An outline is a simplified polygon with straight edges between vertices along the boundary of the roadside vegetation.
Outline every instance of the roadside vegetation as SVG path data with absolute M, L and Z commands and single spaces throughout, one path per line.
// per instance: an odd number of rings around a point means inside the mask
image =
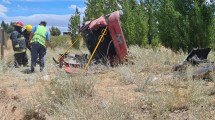
M 0 119 L 5 120 L 17 119 L 32 120 L 32 119 L 39 120 L 89 120 L 149 120 L 153 119 L 160 120 L 210 120 L 215 118 L 215 79 L 214 72 L 210 72 L 211 80 L 204 80 L 200 78 L 193 79 L 192 74 L 195 67 L 189 65 L 184 73 L 172 71 L 173 66 L 184 61 L 188 52 L 193 48 L 201 48 L 213 46 L 215 38 L 214 15 L 215 10 L 214 1 L 209 4 L 205 1 L 191 0 L 193 1 L 181 0 L 118 0 L 116 3 L 111 0 L 105 2 L 97 0 L 86 0 L 87 7 L 85 14 L 84 22 L 112 12 L 117 10 L 121 10 L 125 13 L 121 18 L 122 28 L 129 47 L 128 61 L 123 64 L 113 67 L 101 65 L 90 66 L 88 70 L 78 69 L 74 68 L 71 73 L 65 73 L 64 69 L 61 69 L 53 62 L 52 57 L 58 58 L 60 54 L 70 47 L 76 38 L 80 39 L 78 44 L 68 52 L 74 53 L 88 53 L 87 49 L 82 47 L 83 43 L 81 38 L 77 35 L 80 24 L 80 13 L 77 7 L 75 14 L 68 20 L 69 24 L 69 30 L 73 32 L 68 36 L 52 36 L 49 49 L 47 51 L 45 72 L 41 73 L 37 69 L 35 74 L 24 74 L 25 67 L 17 68 L 13 68 L 13 52 L 11 46 L 6 49 L 5 60 L 0 62 Z M 2 21 L 1 26 L 7 31 L 11 31 L 12 23 L 7 24 Z M 214 50 L 208 56 L 209 61 L 215 61 Z
M 91 66 L 85 75 L 82 69 L 74 70 L 72 74 L 65 73 L 63 69 L 58 68 L 50 58 L 60 52 L 59 48 L 57 51 L 50 49 L 47 56 L 47 65 L 46 72 L 42 73 L 38 72 L 34 74 L 23 74 L 22 71 L 27 68 L 16 69 L 4 63 L 0 64 L 0 72 L 2 76 L 0 80 L 1 81 L 0 92 L 1 97 L 0 102 L 1 106 L 1 110 L 5 111 L 0 114 L 0 119 L 9 119 L 16 116 L 17 112 L 21 113 L 19 117 L 26 120 L 35 119 L 39 120 L 52 119 L 69 119 L 73 120 L 90 119 L 106 119 L 110 120 L 114 119 L 129 120 L 134 119 L 138 120 L 143 119 L 196 119 L 202 120 L 209 119 L 213 119 L 215 114 L 215 93 L 214 80 L 210 81 L 206 81 L 201 79 L 193 80 L 190 74 L 193 69 L 192 67 L 188 68 L 185 75 L 171 71 L 173 65 L 182 62 L 187 55 L 182 52 L 177 54 L 163 47 L 159 47 L 155 49 L 149 48 L 141 48 L 137 46 L 131 46 L 129 49 L 131 58 L 129 60 L 135 64 L 126 64 L 120 65 L 114 68 L 103 66 Z M 213 52 L 209 54 L 209 59 L 214 62 L 215 59 Z M 26 88 L 28 92 L 25 94 Z

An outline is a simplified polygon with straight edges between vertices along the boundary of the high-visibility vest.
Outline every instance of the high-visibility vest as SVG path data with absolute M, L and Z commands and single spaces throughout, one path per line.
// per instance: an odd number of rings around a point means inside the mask
M 45 46 L 46 37 L 46 33 L 47 31 L 45 27 L 43 26 L 38 25 L 37 28 L 36 33 L 35 31 L 34 35 L 32 39 L 32 42 L 37 42 L 44 46 Z

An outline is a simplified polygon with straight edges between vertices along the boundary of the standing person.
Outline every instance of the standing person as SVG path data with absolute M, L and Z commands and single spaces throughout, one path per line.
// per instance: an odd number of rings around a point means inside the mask
M 18 68 L 19 67 L 22 65 L 25 66 L 27 66 L 28 62 L 28 59 L 27 61 L 25 57 L 26 55 L 26 46 L 25 39 L 22 32 L 23 23 L 21 22 L 16 22 L 14 25 L 14 29 L 11 34 L 10 37 L 10 38 L 12 41 L 12 45 L 13 47 L 15 60 L 14 61 L 14 66 Z
M 31 72 L 34 72 L 35 70 L 37 59 L 38 55 L 39 56 L 40 68 L 40 72 L 43 71 L 44 67 L 45 63 L 44 65 L 44 58 L 46 54 L 46 50 L 48 46 L 48 41 L 50 40 L 50 36 L 46 28 L 46 24 L 48 24 L 44 21 L 41 21 L 39 25 L 33 28 L 29 38 L 31 46 Z
M 29 50 L 30 51 L 31 51 L 31 47 L 29 43 L 29 40 L 30 34 L 32 30 L 32 26 L 31 25 L 27 25 L 24 27 L 25 29 L 23 32 L 23 34 L 26 40 L 26 46 Z
M 26 47 L 29 49 L 29 51 L 31 51 L 31 47 L 29 43 L 29 37 L 32 30 L 32 26 L 31 25 L 27 25 L 24 27 L 23 35 L 25 37 Z M 28 61 L 28 56 L 27 53 L 26 53 L 25 60 Z M 26 65 L 26 66 L 29 66 L 29 65 Z M 28 52 L 26 51 L 26 52 Z

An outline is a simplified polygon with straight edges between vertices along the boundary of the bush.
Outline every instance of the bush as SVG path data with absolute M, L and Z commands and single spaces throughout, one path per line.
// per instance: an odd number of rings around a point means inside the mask
M 51 113 L 52 113 L 55 115 L 62 112 L 62 109 L 66 109 L 65 107 L 68 105 L 75 105 L 79 104 L 81 99 L 83 98 L 92 96 L 95 82 L 93 79 L 89 78 L 85 78 L 85 76 L 79 75 L 71 77 L 71 76 L 65 73 L 62 73 L 60 72 L 58 77 L 52 80 L 49 86 L 46 86 L 45 91 L 45 97 L 44 101 L 39 101 L 44 104 L 41 105 L 44 106 L 45 106 L 48 111 L 46 112 Z M 72 106 L 75 108 L 70 108 L 70 111 L 74 110 L 79 106 Z
M 76 39 L 75 40 L 71 40 L 70 36 L 66 35 L 62 35 L 64 36 L 51 36 L 50 44 L 49 42 L 51 48 L 54 49 L 57 47 L 68 48 L 72 45 L 73 41 L 74 43 Z M 77 40 L 78 38 L 78 40 L 73 46 L 73 48 L 79 49 L 80 48 L 83 46 L 84 42 L 82 38 L 83 37 L 78 36 Z
M 74 43 L 76 41 L 76 43 L 73 46 L 76 49 L 80 49 L 83 45 L 84 44 L 83 38 L 81 36 L 78 35 L 78 36 L 77 35 L 75 39 L 70 38 L 72 39 L 72 43 Z M 78 39 L 78 40 L 77 39 Z M 77 40 L 77 41 L 76 40 Z
M 64 35 L 62 36 L 51 36 L 50 43 L 49 44 L 52 49 L 56 49 L 54 48 L 59 47 L 67 48 L 72 44 L 70 38 L 70 36 Z

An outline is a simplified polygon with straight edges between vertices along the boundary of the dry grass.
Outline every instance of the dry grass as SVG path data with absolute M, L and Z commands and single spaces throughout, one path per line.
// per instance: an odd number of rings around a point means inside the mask
M 5 75 L 0 80 L 1 81 L 0 90 L 7 90 L 7 98 L 11 100 L 5 103 L 0 97 L 0 105 L 6 106 L 10 107 L 5 114 L 0 112 L 0 119 L 6 119 L 16 115 L 10 111 L 15 105 L 19 111 L 20 109 L 21 119 L 32 119 L 81 120 L 86 119 L 111 120 L 115 119 L 122 120 L 146 120 L 155 119 L 159 120 L 166 119 L 184 120 L 189 119 L 207 120 L 215 118 L 215 97 L 214 74 L 211 74 L 213 81 L 205 81 L 201 79 L 193 80 L 191 74 L 194 69 L 192 66 L 188 66 L 188 68 L 183 74 L 171 71 L 173 65 L 181 62 L 186 58 L 186 54 L 182 53 L 174 53 L 170 50 L 162 47 L 154 49 L 146 49 L 135 46 L 131 46 L 129 49 L 132 61 L 136 64 L 132 65 L 121 65 L 114 68 L 103 66 L 93 66 L 89 68 L 88 74 L 68 74 L 57 67 L 51 59 L 64 51 L 58 47 L 54 50 L 49 49 L 46 59 L 46 68 L 45 72 L 41 73 L 37 71 L 35 74 L 23 74 L 22 71 L 27 68 L 16 69 L 10 66 L 12 57 L 11 53 L 5 62 L 0 63 L 0 73 Z M 11 93 L 16 94 L 21 102 L 14 101 L 11 97 L 15 95 Z M 214 61 L 215 59 L 213 52 L 209 54 L 209 60 Z M 72 50 L 73 53 L 85 53 L 87 50 L 78 51 Z M 0 107 L 0 110 L 7 110 L 3 107 Z M 78 73 L 83 73 L 81 69 Z
M 120 75 L 121 79 L 120 77 L 120 82 L 126 85 L 134 83 L 134 78 L 133 73 L 129 67 L 127 66 L 120 66 L 119 68 L 118 66 L 118 71 Z

